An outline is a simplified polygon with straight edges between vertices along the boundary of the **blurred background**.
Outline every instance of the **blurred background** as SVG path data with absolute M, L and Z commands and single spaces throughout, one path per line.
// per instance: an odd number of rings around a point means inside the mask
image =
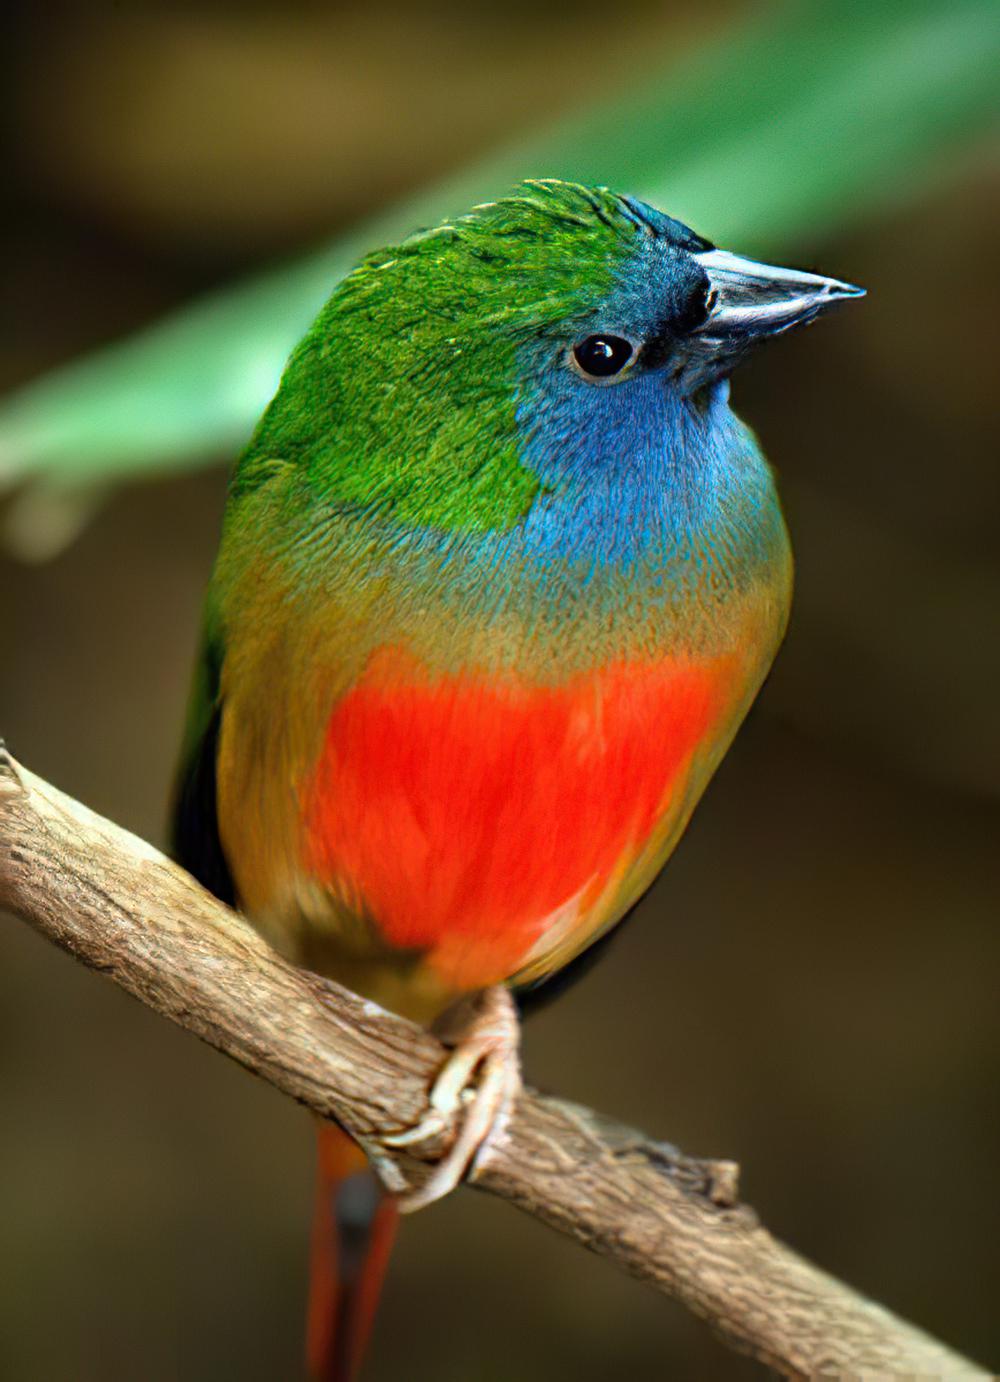
M 9 7 L 2 53 L 7 121 L 0 375 L 0 731 L 27 765 L 122 824 L 158 843 L 228 465 L 273 386 L 286 351 L 360 247 L 458 210 L 526 175 L 575 175 L 645 195 L 727 247 L 842 276 L 871 290 L 866 301 L 762 352 L 737 379 L 733 396 L 778 468 L 799 562 L 791 633 L 773 675 L 671 865 L 597 968 L 527 1028 L 528 1077 L 699 1153 L 739 1159 L 746 1195 L 777 1234 L 825 1267 L 988 1365 L 1000 1361 L 998 1162 L 1000 807 L 1000 471 L 996 449 L 997 131 L 993 124 L 1000 10 L 987 3 L 751 5 L 725 0 L 564 7 L 305 3 L 55 3 Z M 0 1374 L 5 1382 L 299 1377 L 313 1145 L 306 1113 L 6 919 L 0 922 Z M 466 1191 L 405 1224 L 375 1338 L 370 1381 L 759 1377 L 677 1307 L 504 1206 Z

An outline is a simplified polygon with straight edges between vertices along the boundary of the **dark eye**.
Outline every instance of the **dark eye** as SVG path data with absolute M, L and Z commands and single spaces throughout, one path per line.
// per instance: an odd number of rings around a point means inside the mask
M 601 333 L 589 336 L 576 344 L 573 350 L 574 359 L 579 369 L 585 376 L 595 378 L 607 378 L 618 374 L 633 357 L 635 348 L 632 342 L 619 336 Z

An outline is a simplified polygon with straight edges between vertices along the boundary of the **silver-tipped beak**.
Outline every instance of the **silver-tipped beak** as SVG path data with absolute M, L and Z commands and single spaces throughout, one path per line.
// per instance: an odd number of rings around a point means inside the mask
M 726 334 L 771 335 L 807 321 L 837 301 L 864 295 L 864 289 L 823 276 L 764 264 L 720 250 L 712 250 L 692 256 L 708 274 L 714 299 L 709 316 L 700 329 L 701 335 Z
M 690 364 L 685 373 L 693 385 L 725 374 L 758 342 L 810 321 L 838 301 L 863 296 L 865 290 L 837 280 L 802 271 L 767 265 L 717 249 L 692 255 L 709 277 L 708 316 L 689 336 Z

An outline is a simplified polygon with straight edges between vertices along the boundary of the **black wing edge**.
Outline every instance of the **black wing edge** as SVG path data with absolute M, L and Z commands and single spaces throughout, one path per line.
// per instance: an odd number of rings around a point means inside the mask
M 223 707 L 220 698 L 221 648 L 206 637 L 201 651 L 189 713 L 184 745 L 171 808 L 170 843 L 172 857 L 224 904 L 235 907 L 237 900 L 234 882 L 219 836 L 217 805 L 217 758 Z

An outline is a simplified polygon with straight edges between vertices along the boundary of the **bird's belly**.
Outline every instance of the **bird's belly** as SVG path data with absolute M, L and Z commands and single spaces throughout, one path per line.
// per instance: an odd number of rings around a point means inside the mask
M 559 956 L 547 968 L 556 968 L 634 900 L 636 863 L 671 834 L 671 822 L 690 810 L 692 764 L 716 758 L 700 752 L 728 729 L 741 680 L 731 657 L 697 661 L 672 657 L 612 664 L 558 684 L 537 684 L 513 675 L 432 675 L 404 651 L 383 648 L 370 662 L 361 680 L 337 703 L 327 724 L 319 760 L 302 786 L 303 864 L 306 873 L 335 903 L 336 912 L 358 919 L 379 949 L 418 954 L 445 987 L 459 992 L 510 978 L 541 953 Z

